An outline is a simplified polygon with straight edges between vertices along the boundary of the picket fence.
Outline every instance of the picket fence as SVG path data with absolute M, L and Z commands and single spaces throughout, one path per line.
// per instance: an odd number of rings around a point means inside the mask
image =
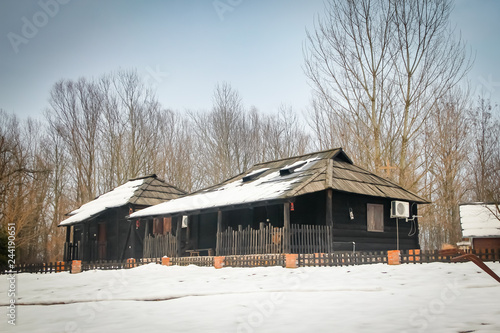
M 297 267 L 345 266 L 384 263 L 388 263 L 388 256 L 386 251 L 363 251 L 353 252 L 310 253 L 297 255 Z M 285 266 L 285 254 L 264 254 L 234 255 L 224 256 L 224 267 Z M 139 260 L 131 259 L 120 261 L 109 261 L 81 262 L 81 271 L 98 270 L 126 269 L 153 263 L 162 264 L 162 258 L 144 258 Z M 400 264 L 416 264 L 438 262 L 451 263 L 453 257 L 442 255 L 437 251 L 401 250 Z M 1 274 L 22 273 L 54 273 L 71 271 L 71 262 L 56 262 L 52 263 L 28 264 L 17 265 L 13 271 L 1 270 Z M 193 265 L 210 267 L 214 266 L 215 256 L 202 256 L 198 257 L 170 257 L 170 264 L 181 266 Z M 500 262 L 500 249 L 469 251 L 476 255 L 482 260 L 488 262 Z

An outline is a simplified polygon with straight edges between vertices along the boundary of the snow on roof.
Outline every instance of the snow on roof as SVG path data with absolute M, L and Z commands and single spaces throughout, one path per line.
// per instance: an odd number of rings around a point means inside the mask
M 496 212 L 496 207 L 492 204 L 483 204 L 479 203 L 477 204 L 470 204 L 460 205 L 460 215 L 463 237 L 467 238 L 470 237 L 500 237 L 500 219 L 492 212 Z
M 254 179 L 256 178 L 271 168 L 262 168 L 257 170 L 256 170 L 249 173 L 243 177 L 243 182 L 249 181 Z
M 166 202 L 140 210 L 130 215 L 131 218 L 137 218 L 149 216 L 165 215 L 183 212 L 242 204 L 269 200 L 278 199 L 297 182 L 301 181 L 301 174 L 314 165 L 318 158 L 311 158 L 303 161 L 307 164 L 296 170 L 294 175 L 280 176 L 280 171 L 273 171 L 268 174 L 249 182 L 245 182 L 241 179 L 221 185 L 223 186 L 213 188 L 191 195 Z M 247 176 L 255 173 L 263 171 L 263 168 L 247 174 Z
M 79 208 L 73 211 L 68 214 L 70 217 L 62 221 L 58 226 L 68 225 L 80 222 L 98 214 L 109 208 L 113 208 L 122 206 L 128 203 L 129 199 L 133 196 L 136 189 L 142 185 L 145 179 L 136 179 L 128 182 L 114 189 L 83 205 Z

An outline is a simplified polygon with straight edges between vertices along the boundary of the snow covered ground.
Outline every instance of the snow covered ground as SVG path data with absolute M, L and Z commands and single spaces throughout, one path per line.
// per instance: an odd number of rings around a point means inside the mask
M 90 271 L 79 274 L 60 273 L 43 275 L 17 274 L 17 313 L 16 326 L 7 324 L 8 284 L 6 275 L 0 276 L 1 332 L 8 332 L 500 332 L 500 284 L 472 263 L 449 264 L 433 263 L 431 264 L 390 266 L 383 264 L 345 267 L 328 267 L 289 269 L 278 267 L 216 269 L 192 266 L 184 267 L 173 266 L 169 267 L 152 264 L 128 270 L 108 271 Z M 487 263 L 496 273 L 500 275 L 500 263 Z

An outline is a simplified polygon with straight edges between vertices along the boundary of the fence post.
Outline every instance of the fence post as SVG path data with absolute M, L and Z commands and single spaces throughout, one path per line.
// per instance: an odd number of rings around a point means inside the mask
M 65 263 L 64 261 L 57 261 L 56 264 L 55 271 L 56 273 L 64 271 L 64 267 Z
M 214 266 L 216 269 L 220 269 L 224 267 L 225 263 L 225 256 L 215 256 L 214 259 Z
M 72 263 L 71 270 L 71 274 L 81 273 L 82 271 L 81 260 L 73 260 Z
M 165 256 L 163 257 L 162 258 L 162 265 L 169 266 L 171 265 L 171 262 L 169 257 Z
M 401 264 L 400 259 L 400 250 L 394 250 L 390 251 L 387 251 L 388 263 L 390 265 L 397 265 Z
M 126 267 L 126 268 L 130 268 L 137 267 L 137 266 L 135 258 L 129 258 L 128 260 L 127 258 L 126 264 L 127 262 Z
M 297 268 L 298 266 L 298 254 L 292 254 L 286 253 L 288 254 L 285 254 L 286 265 L 284 266 L 287 268 Z

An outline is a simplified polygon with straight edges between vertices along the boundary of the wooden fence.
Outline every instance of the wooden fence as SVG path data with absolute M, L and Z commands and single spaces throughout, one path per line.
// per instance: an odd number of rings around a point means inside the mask
M 261 254 L 265 253 L 270 254 L 283 253 L 283 244 L 284 232 L 283 228 L 277 228 L 270 226 L 264 226 L 262 223 L 260 229 L 253 229 L 249 226 L 244 229 L 233 230 L 231 227 L 222 232 L 217 232 L 217 247 L 216 251 L 217 255 L 238 255 Z
M 387 263 L 387 252 L 383 251 L 371 251 L 367 252 L 342 252 L 324 253 L 302 254 L 298 254 L 298 267 L 324 266 L 339 266 L 360 265 L 364 264 Z
M 224 265 L 228 267 L 247 267 L 270 266 L 285 266 L 285 255 L 281 254 L 263 254 L 258 255 L 244 255 L 230 256 L 226 256 L 224 261 Z
M 249 226 L 243 230 L 241 227 L 237 230 L 230 228 L 222 232 L 217 233 L 217 255 L 239 255 L 262 254 L 277 254 L 287 252 L 288 245 L 290 253 L 304 253 L 333 252 L 332 231 L 331 227 L 327 226 L 301 225 L 291 225 L 290 229 L 288 232 L 283 228 L 272 227 L 261 224 L 259 229 L 254 229 Z
M 66 271 L 71 271 L 71 262 L 65 262 L 59 261 L 61 262 L 40 263 L 34 264 L 20 264 L 16 265 L 15 272 L 18 273 L 42 273 L 40 274 L 49 273 L 54 273 Z M 1 272 L 4 273 L 9 273 L 7 272 Z
M 92 262 L 81 262 L 81 271 L 96 270 L 110 270 L 131 268 L 151 263 L 161 264 L 161 258 L 146 258 L 136 261 L 132 261 L 129 259 L 122 261 L 118 261 L 104 260 Z M 16 265 L 15 273 L 39 273 L 43 274 L 45 273 L 70 272 L 72 267 L 72 261 L 61 262 L 34 264 L 24 264 Z M 9 273 L 8 271 L 1 273 Z
M 213 267 L 214 263 L 213 258 L 215 257 L 211 256 L 199 256 L 197 257 L 175 257 L 171 258 L 171 261 L 172 265 L 185 266 L 192 265 L 208 267 Z
M 317 253 L 311 254 L 298 254 L 298 267 L 323 266 L 344 266 L 383 263 L 388 263 L 387 251 L 374 251 L 350 252 Z M 440 255 L 438 251 L 404 250 L 400 250 L 400 264 L 417 264 L 437 262 L 450 263 L 457 262 L 452 260 L 453 256 L 446 256 Z M 500 249 L 491 249 L 489 250 L 472 250 L 469 252 L 474 254 L 484 261 L 500 262 Z
M 318 253 L 333 253 L 332 231 L 332 227 L 327 226 L 307 225 L 296 225 L 292 224 L 290 232 L 290 247 L 291 253 L 299 253 L 303 254 Z
M 297 255 L 297 267 L 343 266 L 388 263 L 387 251 L 368 251 L 358 252 L 347 251 L 343 252 L 319 253 L 305 253 Z M 257 254 L 255 255 L 235 255 L 225 256 L 224 266 L 229 267 L 285 266 L 285 254 Z M 135 261 L 109 261 L 81 262 L 82 271 L 95 270 L 127 269 L 151 263 L 162 264 L 162 257 L 155 258 L 145 258 Z M 437 262 L 452 263 L 452 257 L 440 255 L 438 251 L 401 250 L 400 263 L 405 264 L 417 264 Z M 14 273 L 53 273 L 71 271 L 71 262 L 56 262 L 45 264 L 25 264 L 17 265 Z M 200 257 L 171 257 L 171 264 L 182 266 L 192 265 L 213 267 L 215 256 L 202 256 Z M 491 250 L 473 250 L 469 252 L 475 254 L 483 261 L 500 262 L 500 248 Z M 10 273 L 9 271 L 0 271 L 1 274 Z
M 144 239 L 143 252 L 143 258 L 156 258 L 164 256 L 173 257 L 177 257 L 177 241 L 175 236 L 169 233 L 163 235 L 149 235 Z

